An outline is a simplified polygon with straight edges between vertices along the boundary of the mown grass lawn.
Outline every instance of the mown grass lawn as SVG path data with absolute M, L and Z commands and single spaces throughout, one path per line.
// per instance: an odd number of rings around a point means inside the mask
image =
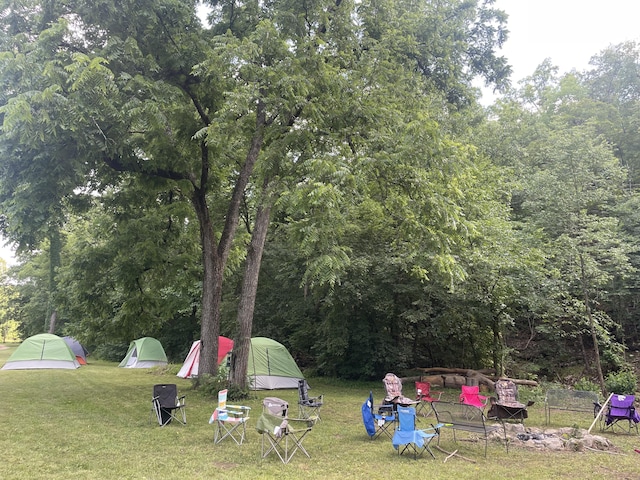
M 376 399 L 382 398 L 382 382 L 360 383 L 317 378 L 311 379 L 312 393 L 326 395 L 321 419 L 305 442 L 312 459 L 297 454 L 289 465 L 284 465 L 275 458 L 260 459 L 261 439 L 255 428 L 262 398 L 274 395 L 289 401 L 295 412 L 297 408 L 297 390 L 261 392 L 245 403 L 253 408 L 246 442 L 242 447 L 226 441 L 218 445 L 213 445 L 213 429 L 208 420 L 216 402 L 191 389 L 190 381 L 157 371 L 121 369 L 114 363 L 92 361 L 87 365 L 72 371 L 60 370 L 0 371 L 0 382 L 3 399 L 0 411 L 0 479 L 209 479 L 214 478 L 343 479 L 354 478 L 383 479 L 392 478 L 475 479 L 479 478 L 508 479 L 640 479 L 640 456 L 632 450 L 640 446 L 638 436 L 605 434 L 619 449 L 615 454 L 589 451 L 553 453 L 510 447 L 508 454 L 501 443 L 491 443 L 485 460 L 483 442 L 462 441 L 455 445 L 451 432 L 443 431 L 439 445 L 449 451 L 457 450 L 475 464 L 435 450 L 436 460 L 426 455 L 415 461 L 411 456 L 399 457 L 388 439 L 369 440 L 362 425 L 360 407 L 371 389 Z M 151 392 L 155 383 L 177 383 L 181 393 L 187 394 L 187 426 L 175 424 L 162 428 L 150 422 Z M 592 419 L 570 414 L 556 414 L 552 427 L 577 425 L 587 430 Z M 527 426 L 544 426 L 543 403 L 537 402 L 531 409 Z M 0 366 L 13 350 L 13 346 L 0 352 Z M 453 401 L 458 393 L 452 390 L 445 393 L 446 398 Z M 405 389 L 413 394 L 412 385 Z

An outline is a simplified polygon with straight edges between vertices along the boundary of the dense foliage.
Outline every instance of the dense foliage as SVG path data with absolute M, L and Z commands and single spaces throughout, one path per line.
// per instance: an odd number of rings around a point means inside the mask
M 108 357 L 117 357 L 132 338 L 149 334 L 160 339 L 174 362 L 182 361 L 193 339 L 231 335 L 241 343 L 253 335 L 271 336 L 288 346 L 302 367 L 318 374 L 352 378 L 376 378 L 388 371 L 434 366 L 492 368 L 508 374 L 556 377 L 575 365 L 574 376 L 596 378 L 604 390 L 604 376 L 628 370 L 629 354 L 640 342 L 637 281 L 639 226 L 636 186 L 640 164 L 638 132 L 640 47 L 633 42 L 611 47 L 592 58 L 593 69 L 561 76 L 545 61 L 519 89 L 508 88 L 509 68 L 497 52 L 506 38 L 506 18 L 490 1 L 404 2 L 207 2 L 204 11 L 193 1 L 132 2 L 3 2 L 0 24 L 0 199 L 3 235 L 17 244 L 23 262 L 10 273 L 16 294 L 7 298 L 24 337 L 42 331 L 55 311 L 57 332 L 72 334 Z M 480 107 L 472 81 L 478 77 L 508 93 L 487 111 Z

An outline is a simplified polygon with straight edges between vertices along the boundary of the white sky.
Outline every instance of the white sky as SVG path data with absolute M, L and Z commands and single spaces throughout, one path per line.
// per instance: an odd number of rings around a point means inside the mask
M 13 251 L 7 247 L 4 246 L 4 242 L 5 241 L 0 238 L 0 258 L 4 259 L 7 263 L 8 266 L 12 266 L 16 263 L 15 259 L 13 255 Z
M 553 64 L 560 68 L 560 73 L 587 69 L 590 58 L 609 46 L 629 40 L 640 41 L 640 0 L 496 0 L 495 7 L 505 11 L 509 16 L 508 22 L 509 38 L 500 53 L 507 57 L 513 69 L 512 80 L 515 87 L 518 81 L 532 74 L 536 67 L 546 58 L 551 58 Z M 15 263 L 11 250 L 4 246 L 4 241 L 0 238 L 0 256 L 10 265 Z M 489 103 L 493 100 L 488 93 L 482 103 Z
M 532 74 L 537 66 L 549 57 L 553 64 L 559 67 L 561 75 L 574 69 L 579 71 L 587 69 L 590 58 L 609 46 L 629 40 L 640 41 L 640 0 L 496 0 L 495 7 L 504 11 L 509 15 L 508 22 L 509 38 L 500 53 L 507 57 L 513 69 L 512 84 L 516 87 L 518 81 Z

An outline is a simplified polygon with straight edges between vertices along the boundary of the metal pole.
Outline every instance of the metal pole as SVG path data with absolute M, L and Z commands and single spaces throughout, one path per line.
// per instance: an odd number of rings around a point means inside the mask
M 602 406 L 600 410 L 594 419 L 594 420 L 587 432 L 589 434 L 604 410 L 607 405 L 614 394 L 615 393 L 611 393 L 607 399 Z

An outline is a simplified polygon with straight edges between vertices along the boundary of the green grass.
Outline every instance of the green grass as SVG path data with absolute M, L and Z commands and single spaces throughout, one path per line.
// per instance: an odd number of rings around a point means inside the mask
M 457 450 L 475 464 L 453 457 L 444 462 L 447 455 L 436 450 L 436 461 L 427 455 L 415 460 L 410 456 L 399 457 L 388 439 L 369 440 L 362 425 L 360 407 L 372 388 L 376 399 L 382 398 L 382 382 L 360 383 L 317 378 L 311 379 L 312 393 L 326 395 L 321 420 L 304 442 L 312 459 L 297 454 L 287 466 L 274 457 L 260 459 L 260 435 L 254 430 L 262 398 L 273 395 L 283 398 L 297 411 L 297 392 L 293 390 L 261 392 L 245 403 L 253 408 L 246 443 L 240 447 L 228 441 L 213 445 L 213 427 L 207 423 L 216 402 L 192 390 L 189 381 L 155 371 L 120 369 L 113 363 L 94 361 L 74 371 L 56 370 L 0 371 L 0 382 L 2 394 L 0 453 L 0 477 L 4 479 L 148 479 L 275 478 L 280 479 L 419 478 L 448 479 L 507 478 L 516 479 L 637 478 L 640 456 L 632 451 L 640 446 L 640 438 L 628 435 L 606 435 L 619 449 L 617 454 L 590 452 L 549 453 L 511 447 L 507 453 L 502 443 L 492 442 L 485 460 L 482 442 L 459 441 L 456 445 L 450 432 L 444 430 L 439 444 L 448 451 Z M 152 384 L 177 382 L 180 392 L 187 395 L 187 425 L 172 424 L 162 429 L 149 421 Z M 586 430 L 592 419 L 570 414 L 555 414 L 553 427 L 578 425 Z M 538 402 L 531 409 L 527 426 L 543 426 L 544 418 L 542 403 Z M 0 350 L 0 366 L 13 350 Z M 454 401 L 457 391 L 446 391 L 446 398 Z

